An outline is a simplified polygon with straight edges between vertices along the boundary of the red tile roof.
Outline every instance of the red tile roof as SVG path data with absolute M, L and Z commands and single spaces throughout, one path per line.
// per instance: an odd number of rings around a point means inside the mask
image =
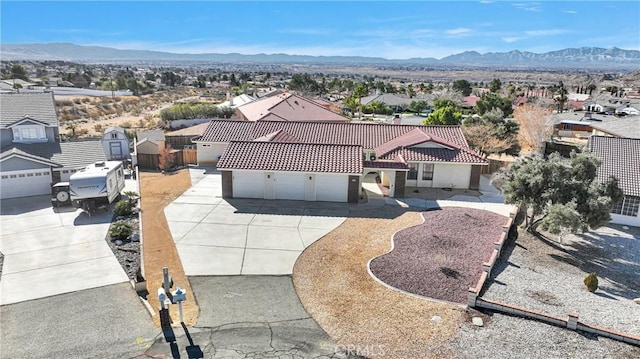
M 348 118 L 340 115 L 329 110 L 324 106 L 315 101 L 296 94 L 288 93 L 283 93 L 276 96 L 264 98 L 238 107 L 237 109 L 243 117 L 250 121 L 305 121 L 338 122 L 350 122 Z
M 362 154 L 363 150 L 361 146 L 353 145 L 338 145 L 291 143 L 244 141 L 232 141 L 226 149 L 217 165 L 218 169 L 233 170 L 237 169 L 269 171 L 288 171 L 314 173 L 321 172 L 332 173 L 361 174 L 363 170 Z
M 373 149 L 379 146 L 416 129 L 462 147 L 469 148 L 460 126 L 438 126 L 404 125 L 357 123 L 336 123 L 302 122 L 262 121 L 254 122 L 231 120 L 212 120 L 202 136 L 194 138 L 193 141 L 223 143 L 234 141 L 252 141 L 260 137 L 282 130 L 302 143 L 359 145 L 367 149 Z
M 380 158 L 383 159 L 393 159 L 400 155 L 408 162 L 448 162 L 463 163 L 486 164 L 487 160 L 482 156 L 477 154 L 470 150 L 458 149 L 434 148 L 409 147 L 395 150 Z

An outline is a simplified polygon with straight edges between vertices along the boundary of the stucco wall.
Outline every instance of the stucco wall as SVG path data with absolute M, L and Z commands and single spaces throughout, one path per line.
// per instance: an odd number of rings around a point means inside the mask
M 228 145 L 228 143 L 197 143 L 197 160 L 199 164 L 212 164 L 217 162 L 224 151 Z
M 465 189 L 469 188 L 469 183 L 471 172 L 471 165 L 459 164 L 435 164 L 432 185 L 432 187 L 441 188 L 454 186 L 453 188 Z

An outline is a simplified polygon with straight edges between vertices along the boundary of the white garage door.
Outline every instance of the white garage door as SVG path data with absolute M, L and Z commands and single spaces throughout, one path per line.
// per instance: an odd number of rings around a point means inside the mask
M 278 199 L 301 200 L 305 200 L 305 179 L 306 177 L 304 173 L 276 173 L 275 178 L 275 198 Z
M 316 187 L 316 201 L 347 202 L 348 196 L 348 176 L 342 175 L 334 175 L 318 174 L 315 181 Z
M 4 199 L 40 195 L 51 194 L 51 171 L 48 169 L 39 169 L 35 170 L 15 171 L 3 172 L 0 177 L 0 198 Z
M 233 198 L 264 198 L 265 185 L 264 180 L 265 176 L 263 172 L 259 171 L 253 172 L 243 172 L 233 171 Z

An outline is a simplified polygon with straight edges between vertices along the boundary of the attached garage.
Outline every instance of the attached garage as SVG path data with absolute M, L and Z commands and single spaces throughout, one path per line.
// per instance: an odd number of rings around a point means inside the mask
M 34 170 L 30 170 L 2 172 L 0 182 L 0 198 L 3 199 L 41 195 L 46 195 L 51 193 L 51 171 L 48 169 L 36 169 Z
M 356 182 L 362 171 L 362 147 L 354 145 L 337 145 L 250 141 L 231 142 L 219 161 L 217 168 L 223 172 L 222 180 L 223 196 L 237 198 L 248 198 L 343 202 L 358 201 L 359 186 L 349 186 L 351 175 Z
M 262 171 L 234 171 L 232 176 L 233 180 L 233 198 L 265 198 L 265 173 Z
M 275 199 L 300 200 L 305 200 L 305 183 L 306 175 L 303 173 L 295 173 L 279 172 L 275 174 Z
M 318 201 L 343 202 L 347 202 L 348 194 L 348 175 L 344 175 L 318 174 L 315 181 L 316 199 Z

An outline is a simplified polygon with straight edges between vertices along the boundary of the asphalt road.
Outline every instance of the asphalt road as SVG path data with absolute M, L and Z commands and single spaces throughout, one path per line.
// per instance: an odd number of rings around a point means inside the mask
M 201 312 L 197 323 L 194 328 L 187 328 L 189 336 L 185 335 L 184 327 L 171 329 L 177 340 L 172 343 L 167 342 L 163 335 L 145 354 L 151 356 L 191 358 L 201 354 L 206 358 L 341 358 L 352 357 L 335 345 L 328 336 L 306 312 L 300 303 L 294 289 L 290 276 L 217 276 L 213 277 L 190 277 L 191 286 L 197 298 Z
M 0 307 L 0 358 L 115 358 L 132 357 L 148 348 L 160 333 L 159 329 L 154 326 L 147 312 L 128 282 L 8 305 Z

